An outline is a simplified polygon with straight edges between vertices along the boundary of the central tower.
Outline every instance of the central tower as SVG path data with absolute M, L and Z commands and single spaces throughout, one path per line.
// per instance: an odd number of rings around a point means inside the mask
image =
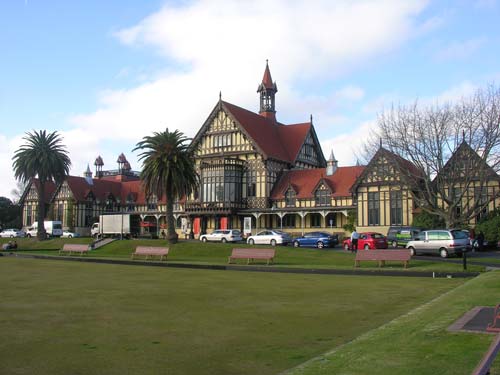
M 257 91 L 260 95 L 260 107 L 259 114 L 276 122 L 275 95 L 277 91 L 277 86 L 275 81 L 273 83 L 267 60 L 266 61 L 266 66 L 262 82 L 258 87 Z

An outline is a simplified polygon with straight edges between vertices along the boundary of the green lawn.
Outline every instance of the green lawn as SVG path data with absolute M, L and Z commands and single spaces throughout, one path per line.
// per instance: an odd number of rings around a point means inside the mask
M 346 252 L 339 248 L 321 250 L 310 248 L 299 248 L 276 246 L 277 256 L 274 263 L 278 267 L 328 268 L 345 269 L 353 269 L 354 261 L 354 254 Z M 169 262 L 203 264 L 227 264 L 227 260 L 233 247 L 249 247 L 249 245 L 243 244 L 202 243 L 197 241 L 181 241 L 175 245 L 170 245 Z M 114 242 L 92 252 L 89 256 L 94 257 L 103 257 L 121 259 L 130 259 L 130 255 L 138 245 L 153 246 L 168 246 L 163 240 L 123 240 Z M 56 255 L 65 242 L 78 243 L 91 243 L 90 238 L 78 238 L 76 239 L 53 239 L 40 242 L 34 239 L 22 239 L 18 241 L 20 250 L 24 252 L 35 252 L 41 254 Z M 442 262 L 437 261 L 417 260 L 412 260 L 408 271 L 462 272 L 462 264 Z M 401 262 L 388 262 L 384 270 L 402 270 L 403 266 Z M 376 262 L 361 262 L 361 269 L 378 268 Z M 477 272 L 484 271 L 484 267 L 469 264 L 468 271 Z
M 451 290 L 457 290 L 443 297 L 443 308 L 432 302 L 433 311 L 426 307 L 417 313 L 426 319 L 420 323 L 389 325 L 381 331 L 384 336 L 372 346 L 367 344 L 352 351 L 350 355 L 363 360 L 362 365 L 370 367 L 367 353 L 387 348 L 378 359 L 372 357 L 374 366 L 386 366 L 392 364 L 395 351 L 397 361 L 407 352 L 415 352 L 405 370 L 427 365 L 426 357 L 439 358 L 433 343 L 446 342 L 446 366 L 439 373 L 459 374 L 471 368 L 487 345 L 487 339 L 480 335 L 448 334 L 443 330 L 446 325 L 475 304 L 491 304 L 499 301 L 500 280 L 492 272 L 473 280 L 392 277 L 308 275 L 174 269 L 0 257 L 0 284 L 2 288 L 0 300 L 0 373 L 11 374 L 238 374 L 274 374 L 291 368 L 354 339 L 373 330 Z M 343 370 L 325 373 L 357 373 L 349 361 L 344 361 Z M 409 371 L 393 373 L 414 373 Z
M 290 371 L 286 375 L 320 375 L 341 374 L 366 375 L 409 374 L 470 374 L 486 352 L 494 336 L 480 333 L 450 333 L 445 329 L 474 306 L 494 306 L 500 302 L 500 270 L 484 274 L 424 305 L 412 312 L 394 320 L 390 323 L 360 336 L 355 340 Z M 500 374 L 500 357 L 496 357 L 491 374 Z

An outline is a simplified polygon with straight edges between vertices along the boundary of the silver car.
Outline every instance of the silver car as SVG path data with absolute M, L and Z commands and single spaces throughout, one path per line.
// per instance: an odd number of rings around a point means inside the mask
M 247 243 L 252 245 L 255 244 L 269 244 L 272 246 L 276 246 L 277 244 L 281 244 L 286 245 L 292 241 L 291 236 L 287 233 L 283 232 L 279 230 L 264 230 L 247 238 Z
M 227 229 L 225 230 L 216 230 L 209 234 L 205 234 L 200 236 L 200 241 L 204 242 L 211 241 L 215 241 L 224 243 L 231 242 L 242 241 L 242 238 L 240 230 L 233 230 Z
M 428 230 L 420 233 L 418 239 L 412 240 L 407 243 L 405 247 L 411 251 L 412 256 L 423 253 L 439 254 L 441 257 L 445 258 L 453 254 L 460 256 L 468 249 L 469 243 L 469 239 L 466 233 L 460 230 Z

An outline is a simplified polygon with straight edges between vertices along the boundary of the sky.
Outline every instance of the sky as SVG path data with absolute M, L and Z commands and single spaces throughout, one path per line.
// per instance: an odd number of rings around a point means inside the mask
M 1 0 L 0 8 L 0 196 L 11 197 L 16 184 L 12 168 L 12 158 L 27 132 L 35 130 L 58 131 L 72 161 L 71 175 L 79 175 L 101 155 L 105 169 L 116 169 L 118 155 L 123 152 L 134 170 L 141 170 L 134 147 L 143 137 L 167 129 L 178 129 L 189 137 L 194 136 L 222 95 L 223 100 L 255 112 L 260 109 L 257 91 L 268 59 L 273 80 L 277 82 L 276 107 L 278 121 L 285 124 L 307 122 L 312 114 L 315 129 L 326 157 L 333 151 L 341 166 L 354 165 L 364 142 L 375 128 L 378 115 L 393 105 L 412 103 L 444 103 L 470 96 L 476 89 L 500 82 L 500 0 L 438 1 L 416 0 L 306 0 L 193 0 L 169 1 L 111 0 L 103 1 Z

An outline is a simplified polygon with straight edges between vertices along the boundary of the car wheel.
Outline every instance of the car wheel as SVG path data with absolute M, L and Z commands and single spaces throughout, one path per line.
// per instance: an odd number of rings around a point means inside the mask
M 321 241 L 320 240 L 317 244 L 317 248 L 321 249 L 324 248 L 324 243 Z
M 271 239 L 270 244 L 272 246 L 276 246 L 276 240 L 275 239 Z
M 397 248 L 398 246 L 397 241 L 393 241 L 392 243 L 392 247 L 394 248 Z
M 346 244 L 344 244 L 344 249 L 345 251 L 349 251 L 350 249 L 349 250 L 349 246 L 346 242 Z
M 206 237 L 202 237 L 202 242 L 207 242 L 207 238 Z
M 14 235 L 10 235 L 10 238 L 14 238 Z
M 254 239 L 249 239 L 248 242 L 250 245 L 254 245 L 255 243 Z
M 448 257 L 448 253 L 446 249 L 442 248 L 439 251 L 439 253 L 442 258 L 446 258 Z
M 68 238 L 73 238 L 73 236 L 72 235 L 68 235 Z
M 416 250 L 414 249 L 416 248 L 410 247 L 409 248 L 411 256 L 416 256 L 417 254 Z
M 300 247 L 300 243 L 298 241 L 294 241 L 293 244 L 293 246 L 297 248 Z
M 221 241 L 222 243 L 226 243 L 227 242 L 226 238 L 222 238 Z
M 364 245 L 364 250 L 369 250 L 370 248 L 371 247 L 367 244 Z
M 28 233 L 27 236 L 29 238 L 31 238 L 31 234 Z

